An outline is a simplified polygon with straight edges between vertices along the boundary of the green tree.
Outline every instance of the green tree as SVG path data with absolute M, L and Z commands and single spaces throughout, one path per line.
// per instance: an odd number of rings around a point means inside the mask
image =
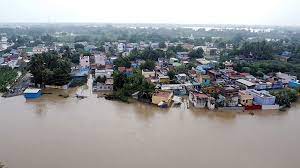
M 284 90 L 274 91 L 270 93 L 276 97 L 276 103 L 280 105 L 281 106 L 285 106 L 290 107 L 291 103 L 296 101 L 298 97 L 297 95 L 297 91 L 292 89 L 282 89 Z
M 159 48 L 163 49 L 167 47 L 166 46 L 165 42 L 160 42 L 159 44 Z
M 145 63 L 141 64 L 140 68 L 143 69 L 147 69 L 151 71 L 155 69 L 155 62 L 151 60 L 146 60 Z
M 242 67 L 241 70 L 243 72 L 250 73 L 251 69 L 248 67 Z
M 114 65 L 117 67 L 125 67 L 130 68 L 131 67 L 131 63 L 128 57 L 120 57 L 114 61 Z
M 67 59 L 61 58 L 57 53 L 53 53 L 49 52 L 49 53 L 38 54 L 33 56 L 29 65 L 29 70 L 30 72 L 33 76 L 33 80 L 35 84 L 39 84 L 43 86 L 47 84 L 52 85 L 59 85 L 59 86 L 67 84 L 70 80 L 71 65 L 69 60 Z
M 78 51 L 80 49 L 84 50 L 82 49 L 84 49 L 84 45 L 82 44 L 76 43 L 74 46 L 74 48 Z
M 174 80 L 175 79 L 175 75 L 176 75 L 175 71 L 171 70 L 169 71 L 168 71 L 167 75 L 169 76 L 170 80 Z
M 16 70 L 14 70 L 8 67 L 1 67 L 0 70 L 0 92 L 6 92 L 7 90 L 7 86 L 14 82 L 15 78 L 16 80 L 17 74 Z
M 133 76 L 127 77 L 123 74 L 118 72 L 114 73 L 113 77 L 114 79 L 114 93 L 113 97 L 122 101 L 128 101 L 128 98 L 132 96 L 132 94 L 138 91 L 140 92 L 139 95 L 141 98 L 146 99 L 151 99 L 151 96 L 154 91 L 155 87 L 154 85 L 145 80 L 144 76 L 141 73 L 141 71 L 134 71 Z
M 202 48 L 198 48 L 197 50 L 194 50 L 189 53 L 189 57 L 193 59 L 201 58 L 205 57 L 203 55 L 204 52 Z

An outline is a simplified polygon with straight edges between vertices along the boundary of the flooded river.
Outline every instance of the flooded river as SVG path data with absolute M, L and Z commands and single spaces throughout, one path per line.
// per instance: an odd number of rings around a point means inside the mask
M 187 109 L 183 107 L 175 107 L 165 110 L 150 105 L 138 103 L 128 104 L 106 100 L 88 92 L 88 98 L 79 100 L 74 97 L 76 91 L 71 91 L 69 98 L 59 97 L 57 92 L 49 90 L 54 94 L 43 95 L 40 99 L 33 101 L 27 101 L 21 96 L 6 99 L 0 98 L 0 159 L 10 168 L 146 168 L 266 168 L 300 168 L 300 103 L 296 104 L 286 112 L 260 112 L 252 116 L 246 113 L 212 112 Z

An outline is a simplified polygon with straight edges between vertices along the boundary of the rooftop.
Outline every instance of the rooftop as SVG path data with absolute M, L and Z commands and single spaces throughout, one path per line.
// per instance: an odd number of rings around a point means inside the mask
M 249 81 L 242 79 L 238 79 L 237 82 L 242 84 L 248 86 L 248 87 L 255 86 L 255 84 Z
M 161 91 L 154 93 L 153 97 L 154 96 L 157 96 L 166 98 L 170 97 L 172 93 L 167 91 Z
M 40 89 L 32 88 L 28 88 L 22 93 L 27 94 L 33 93 L 37 93 L 42 90 Z

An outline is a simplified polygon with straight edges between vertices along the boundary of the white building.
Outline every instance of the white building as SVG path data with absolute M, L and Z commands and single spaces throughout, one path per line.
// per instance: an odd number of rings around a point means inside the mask
M 104 77 L 105 76 L 107 78 L 111 78 L 113 73 L 113 69 L 98 70 L 96 68 L 95 73 L 95 78 L 98 78 L 100 75 L 100 77 Z
M 80 67 L 85 68 L 89 68 L 90 66 L 90 61 L 89 56 L 82 56 L 84 55 L 80 56 Z
M 118 47 L 118 52 L 124 52 L 125 50 L 125 44 L 123 43 L 118 43 L 117 49 Z
M 95 64 L 98 65 L 105 65 L 106 63 L 106 58 L 107 60 L 106 55 L 102 54 L 98 54 L 96 55 L 95 56 Z
M 2 37 L 0 43 L 0 50 L 6 50 L 8 48 L 8 44 L 7 39 L 6 37 Z
M 48 51 L 48 49 L 46 47 L 42 46 L 36 46 L 38 47 L 33 47 L 33 51 L 32 49 L 33 53 L 34 54 L 41 54 Z
M 160 48 L 159 47 L 159 43 L 151 43 L 151 48 L 156 49 Z
M 156 76 L 154 69 L 153 71 L 146 70 L 142 70 L 142 74 L 145 78 L 154 77 Z

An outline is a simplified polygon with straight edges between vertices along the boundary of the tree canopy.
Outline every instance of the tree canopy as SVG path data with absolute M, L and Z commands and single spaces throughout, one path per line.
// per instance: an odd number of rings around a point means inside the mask
M 201 58 L 205 57 L 203 55 L 204 52 L 202 48 L 198 48 L 197 50 L 194 50 L 189 53 L 189 57 L 193 59 Z
M 33 76 L 33 81 L 35 84 L 39 84 L 43 86 L 47 84 L 52 85 L 57 85 L 59 86 L 67 84 L 70 80 L 71 64 L 69 60 L 67 59 L 61 58 L 57 53 L 53 52 L 48 52 L 50 53 L 37 54 L 33 56 L 30 62 L 29 67 L 30 72 Z
M 141 64 L 140 68 L 143 69 L 147 69 L 151 71 L 154 70 L 155 66 L 155 62 L 152 60 L 146 60 L 145 63 Z

